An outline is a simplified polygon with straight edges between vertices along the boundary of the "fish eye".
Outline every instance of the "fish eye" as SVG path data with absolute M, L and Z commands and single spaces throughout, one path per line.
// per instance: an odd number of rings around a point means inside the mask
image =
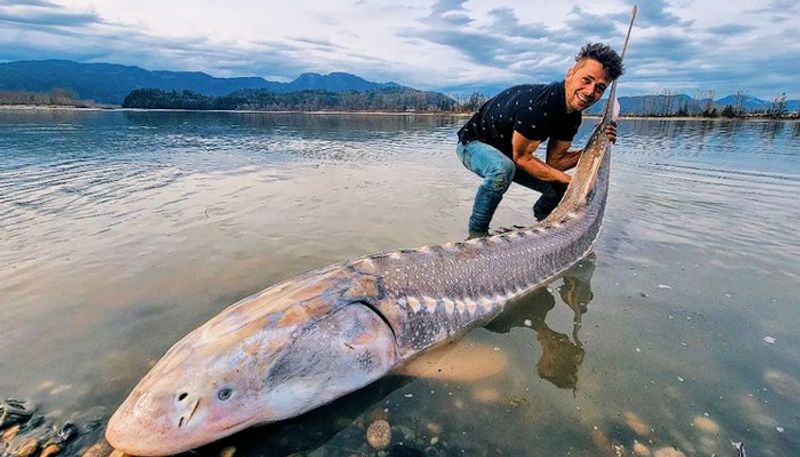
M 222 401 L 226 401 L 231 397 L 232 393 L 232 389 L 228 388 L 224 388 L 220 390 L 219 390 L 217 395 L 218 399 Z

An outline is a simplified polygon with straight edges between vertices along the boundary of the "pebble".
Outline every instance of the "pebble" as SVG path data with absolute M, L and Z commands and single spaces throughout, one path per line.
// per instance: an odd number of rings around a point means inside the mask
M 19 433 L 21 426 L 18 424 L 11 427 L 4 431 L 2 437 L 3 441 L 7 444 L 10 441 Z
M 490 388 L 481 388 L 473 391 L 472 397 L 477 401 L 483 403 L 491 403 L 497 401 L 499 397 L 499 394 L 497 390 Z
M 678 450 L 673 447 L 665 447 L 659 449 L 654 452 L 654 457 L 687 457 L 684 453 Z
M 607 437 L 606 437 L 604 433 L 596 429 L 592 432 L 592 441 L 597 448 L 601 449 L 606 450 L 610 448 L 611 444 Z
M 427 430 L 431 433 L 435 435 L 441 434 L 442 430 L 441 424 L 430 422 L 426 424 L 426 426 Z
M 81 454 L 81 457 L 106 457 L 114 450 L 106 440 L 102 440 L 89 448 Z
M 660 284 L 656 287 L 659 289 L 663 289 L 670 290 L 673 288 L 671 286 L 664 284 Z
M 61 446 L 57 444 L 53 443 L 47 445 L 41 453 L 39 457 L 49 457 L 53 456 L 57 454 L 61 451 Z
M 766 385 L 783 397 L 800 404 L 800 379 L 797 378 L 785 373 L 770 369 L 764 373 L 764 381 Z
M 530 319 L 525 319 L 523 322 L 526 327 L 532 327 L 532 320 Z
M 636 455 L 642 457 L 647 457 L 651 455 L 649 450 L 646 446 L 641 443 L 637 442 L 635 442 L 633 446 L 633 450 Z
M 777 428 L 776 426 L 776 431 L 780 433 L 783 433 L 785 431 L 784 427 L 782 427 L 778 426 Z
M 626 424 L 636 433 L 641 436 L 645 436 L 650 432 L 650 427 L 635 414 L 629 411 L 624 414 Z
M 704 432 L 715 434 L 720 432 L 720 428 L 716 422 L 711 419 L 703 416 L 699 416 L 694 419 L 693 423 L 695 427 Z
M 386 420 L 377 420 L 368 427 L 366 434 L 367 441 L 375 450 L 382 450 L 387 448 L 391 441 L 391 426 Z
M 220 454 L 220 457 L 233 457 L 236 451 L 236 448 L 231 446 L 232 447 L 227 447 L 222 450 Z
M 773 337 L 769 336 L 765 336 L 763 339 L 763 341 L 769 344 L 774 344 L 776 341 L 777 340 Z
M 34 455 L 40 446 L 38 442 L 35 438 L 31 438 L 26 441 L 18 448 L 14 454 L 17 457 L 30 457 Z

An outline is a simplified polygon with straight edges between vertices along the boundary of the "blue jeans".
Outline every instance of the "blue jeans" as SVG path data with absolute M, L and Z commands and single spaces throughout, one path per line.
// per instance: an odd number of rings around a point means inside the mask
M 482 233 L 488 232 L 490 222 L 503 196 L 513 181 L 519 184 L 542 193 L 542 195 L 533 206 L 534 217 L 538 220 L 542 220 L 558 205 L 566 190 L 567 185 L 556 182 L 548 182 L 537 179 L 525 171 L 518 168 L 512 160 L 494 147 L 478 141 L 470 141 L 465 145 L 459 142 L 456 150 L 460 160 L 465 167 L 483 178 L 483 182 L 478 188 L 469 222 L 469 232 Z

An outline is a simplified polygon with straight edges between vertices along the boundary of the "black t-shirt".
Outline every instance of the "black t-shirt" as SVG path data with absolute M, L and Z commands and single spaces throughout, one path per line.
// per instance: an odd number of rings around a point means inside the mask
M 581 123 L 581 111 L 566 113 L 565 90 L 564 81 L 542 85 L 518 85 L 507 89 L 486 102 L 478 111 L 461 129 L 458 133 L 459 140 L 464 143 L 477 140 L 491 145 L 510 157 L 512 156 L 512 135 L 515 130 L 528 139 L 542 141 L 551 137 L 571 142 Z

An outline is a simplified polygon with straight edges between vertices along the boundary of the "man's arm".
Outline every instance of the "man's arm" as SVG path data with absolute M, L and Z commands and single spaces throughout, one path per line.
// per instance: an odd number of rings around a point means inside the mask
M 574 168 L 577 164 L 583 150 L 578 150 L 568 151 L 572 141 L 567 141 L 559 140 L 552 136 L 548 142 L 546 159 L 547 164 L 559 170 L 564 171 Z M 609 138 L 612 143 L 615 143 L 617 134 L 615 122 L 605 126 L 603 131 Z
M 576 166 L 583 150 L 577 150 L 569 151 L 569 147 L 571 146 L 571 141 L 567 141 L 559 140 L 553 137 L 548 141 L 546 159 L 548 165 L 562 171 L 568 170 Z
M 533 155 L 541 142 L 534 140 L 530 140 L 515 130 L 512 137 L 513 162 L 518 166 L 531 175 L 543 181 L 551 181 L 567 184 L 570 182 L 570 176 L 558 169 L 542 161 Z

